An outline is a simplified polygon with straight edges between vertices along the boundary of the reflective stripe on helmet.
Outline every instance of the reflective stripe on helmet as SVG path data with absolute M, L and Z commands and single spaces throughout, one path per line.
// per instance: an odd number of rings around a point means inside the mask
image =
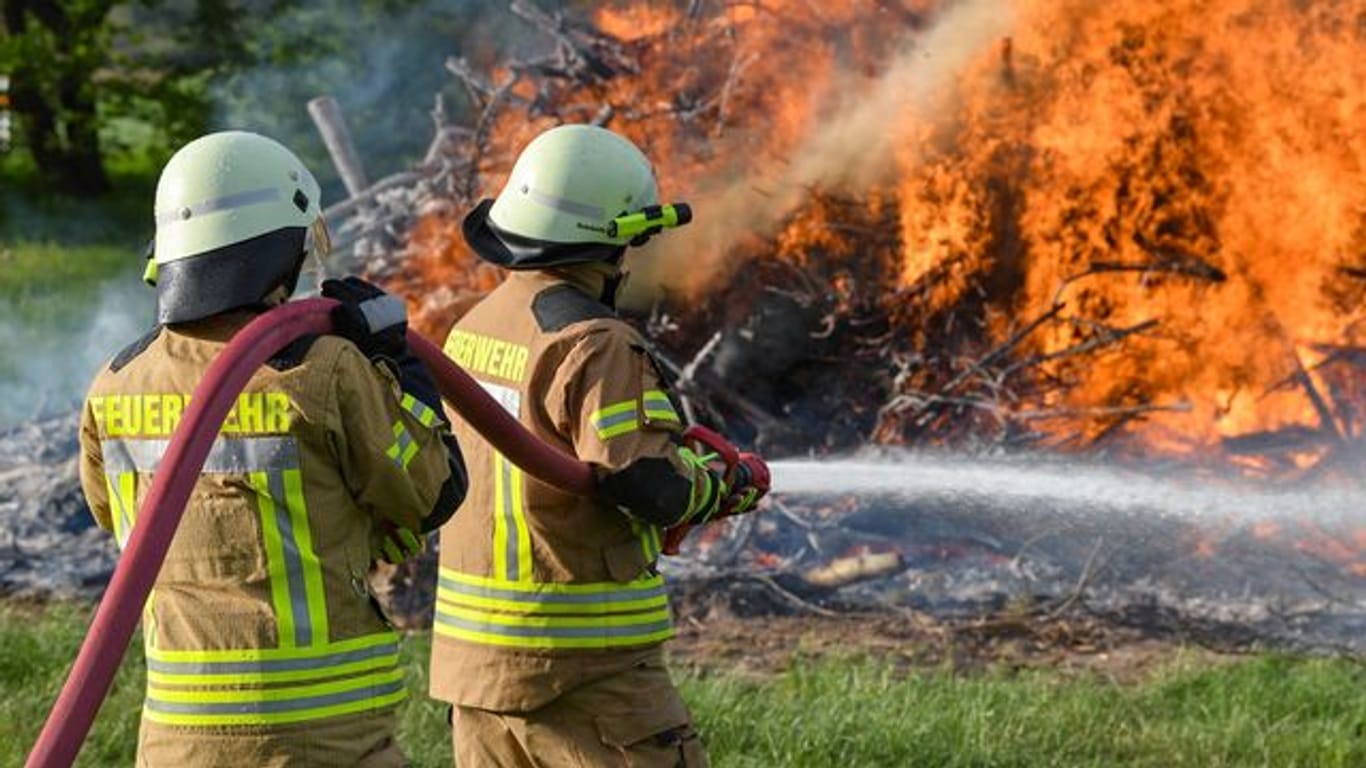
M 168 226 L 181 221 L 189 220 L 197 216 L 238 209 L 250 206 L 280 201 L 281 193 L 278 188 L 269 187 L 249 190 L 203 201 L 198 203 L 156 212 L 156 223 L 158 227 Z

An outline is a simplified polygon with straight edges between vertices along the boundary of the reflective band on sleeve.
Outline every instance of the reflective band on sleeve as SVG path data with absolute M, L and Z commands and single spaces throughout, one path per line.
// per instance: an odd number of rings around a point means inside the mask
M 658 421 L 667 421 L 677 423 L 682 423 L 667 393 L 661 390 L 650 390 L 645 392 L 643 396 L 644 412 L 647 420 Z
M 431 427 L 443 421 L 436 411 L 425 403 L 412 395 L 404 393 L 401 400 L 401 406 L 412 415 L 424 426 Z
M 638 403 L 634 399 L 612 405 L 595 412 L 591 415 L 590 420 L 599 438 L 605 440 L 639 430 L 638 411 Z
M 202 474 L 246 474 L 252 472 L 270 472 L 299 468 L 299 453 L 297 443 L 293 437 L 219 437 L 213 443 L 202 470 Z M 169 445 L 169 439 L 106 439 L 101 443 L 106 469 L 119 472 L 155 473 Z
M 386 455 L 399 467 L 406 470 L 409 465 L 420 449 L 402 422 L 394 422 L 392 429 L 395 441 L 386 451 Z

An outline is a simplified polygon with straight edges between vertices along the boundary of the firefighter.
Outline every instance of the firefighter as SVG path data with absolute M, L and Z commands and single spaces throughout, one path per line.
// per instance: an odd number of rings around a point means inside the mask
M 725 473 L 681 439 L 683 425 L 661 375 L 636 331 L 614 314 L 627 246 L 638 245 L 687 209 L 659 206 L 654 172 L 645 156 L 629 141 L 601 127 L 568 125 L 544 132 L 524 149 L 498 199 L 482 201 L 464 220 L 463 235 L 479 257 L 509 271 L 506 281 L 466 314 L 451 331 L 444 348 L 535 435 L 593 465 L 599 490 L 593 499 L 569 495 L 529 477 L 460 422 L 454 427 L 468 458 L 471 482 L 466 510 L 442 528 L 430 687 L 433 697 L 452 703 L 453 740 L 458 764 L 465 768 L 484 766 L 580 765 L 705 766 L 706 752 L 664 665 L 660 644 L 673 634 L 663 581 L 656 568 L 663 530 L 751 510 L 766 487 L 767 469 L 758 457 L 744 453 L 735 473 Z M 623 231 L 619 222 L 656 221 L 642 231 Z
M 376 560 L 398 561 L 420 549 L 422 535 L 448 520 L 466 493 L 465 469 L 429 375 L 407 350 L 404 303 L 357 279 L 324 282 L 323 292 L 341 301 L 332 318 L 341 336 L 306 337 L 286 348 L 252 375 L 213 444 L 142 616 L 148 679 L 138 745 L 138 766 L 400 766 L 405 761 L 394 740 L 396 706 L 405 696 L 396 635 L 378 613 L 365 584 Z M 156 238 L 147 276 L 157 289 L 157 323 L 151 332 L 122 351 L 96 376 L 84 407 L 80 437 L 82 487 L 97 522 L 125 545 L 154 472 L 176 470 L 159 464 L 192 392 L 231 335 L 267 308 L 288 300 L 306 260 L 324 255 L 328 242 L 319 207 L 319 186 L 294 153 L 269 138 L 246 132 L 223 132 L 196 139 L 175 154 L 161 173 L 156 194 Z

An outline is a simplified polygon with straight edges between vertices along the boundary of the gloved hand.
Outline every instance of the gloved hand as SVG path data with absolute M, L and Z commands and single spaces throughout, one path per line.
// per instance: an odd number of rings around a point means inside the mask
M 725 484 L 728 493 L 712 514 L 705 519 L 672 527 L 665 532 L 661 552 L 667 555 L 676 555 L 693 524 L 703 524 L 725 517 L 752 512 L 762 497 L 767 494 L 771 486 L 771 473 L 765 461 L 757 454 L 741 452 L 720 434 L 705 427 L 694 425 L 684 433 L 684 442 L 695 449 L 696 454 L 707 458 L 707 468 Z
M 722 517 L 743 514 L 754 510 L 760 499 L 769 492 L 771 485 L 771 473 L 765 461 L 756 454 L 741 451 L 733 467 L 728 496 L 722 503 L 721 509 L 715 517 Z
M 406 308 L 401 298 L 388 294 L 378 287 L 357 277 L 351 276 L 343 279 L 324 281 L 321 288 L 322 296 L 341 302 L 331 313 L 335 332 L 351 341 L 373 362 L 386 365 L 396 377 L 403 391 L 414 396 L 439 413 L 442 408 L 442 401 L 432 377 L 421 362 L 408 348 Z
M 407 528 L 396 525 L 386 520 L 379 523 L 376 537 L 372 539 L 371 556 L 373 560 L 397 565 L 421 553 L 425 548 L 425 539 Z
M 406 339 L 407 325 L 406 308 L 401 298 L 386 293 L 375 285 L 351 275 L 341 280 L 325 280 L 320 290 L 324 297 L 335 299 L 340 303 L 332 312 L 334 331 L 355 344 L 366 357 L 375 362 L 388 362 L 394 367 L 396 376 L 400 360 L 408 354 Z

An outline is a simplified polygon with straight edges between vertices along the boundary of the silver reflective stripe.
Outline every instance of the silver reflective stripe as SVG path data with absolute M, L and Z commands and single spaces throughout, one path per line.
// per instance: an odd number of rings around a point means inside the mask
M 119 519 L 119 534 L 117 542 L 120 549 L 124 548 L 131 534 L 133 515 L 130 506 L 131 502 L 126 503 L 123 497 L 120 479 L 119 475 L 128 470 L 120 471 L 109 477 L 108 485 L 110 502 Z M 106 459 L 106 472 L 108 472 L 108 465 Z
M 611 427 L 632 422 L 636 420 L 638 415 L 634 409 L 617 414 L 600 418 L 594 422 L 595 426 L 598 431 L 604 431 Z
M 360 303 L 359 307 L 371 332 L 375 332 L 406 321 L 406 308 L 402 299 L 396 296 L 386 294 Z
M 160 227 L 193 217 L 216 212 L 235 209 L 263 203 L 274 202 L 280 199 L 280 190 L 274 187 L 251 190 L 208 200 L 196 204 L 157 212 L 156 223 Z M 184 215 L 187 210 L 190 216 Z
M 440 587 L 458 594 L 530 604 L 561 604 L 584 605 L 638 601 L 665 596 L 666 590 L 662 583 L 648 588 L 587 593 L 531 592 L 463 584 L 443 577 L 438 579 Z
M 320 708 L 380 697 L 397 692 L 405 686 L 402 679 L 379 686 L 367 686 L 353 690 L 324 695 L 289 700 L 203 703 L 179 702 L 169 702 L 156 699 L 154 693 L 149 693 L 145 703 L 149 709 L 170 714 L 232 715 L 239 714 L 268 714 Z M 245 695 L 249 695 L 250 691 L 241 691 Z
M 525 192 L 532 200 L 541 205 L 598 222 L 605 222 L 606 216 L 603 208 L 582 203 L 546 193 L 527 187 Z
M 167 674 L 202 675 L 267 673 L 274 672 L 321 669 L 398 654 L 398 643 L 390 643 L 373 647 L 316 657 L 232 662 L 176 662 L 147 658 L 147 665 L 149 670 Z
M 425 426 L 431 426 L 437 422 L 439 418 L 434 409 L 429 406 L 411 394 L 404 394 L 401 400 L 401 406 L 419 420 L 419 423 Z
M 202 470 L 203 474 L 240 474 L 256 471 L 275 472 L 299 467 L 299 455 L 297 443 L 292 436 L 278 437 L 220 437 L 215 440 Z M 152 473 L 156 471 L 169 445 L 168 439 L 105 439 L 101 444 L 106 471 Z
M 459 629 L 487 634 L 519 638 L 626 638 L 649 635 L 670 630 L 672 626 L 670 620 L 664 619 L 645 623 L 621 626 L 566 627 L 544 626 L 511 626 L 489 622 L 471 620 L 447 614 L 438 606 L 434 621 Z
M 518 548 L 519 530 L 519 522 L 514 510 L 518 500 L 514 499 L 513 468 L 511 462 L 504 458 L 501 462 L 500 481 L 503 487 L 503 508 L 501 512 L 507 534 L 505 543 L 506 565 L 505 579 L 516 582 L 520 577 L 520 566 Z
M 288 501 L 284 489 L 283 474 L 271 472 L 268 476 L 269 491 L 274 503 L 274 516 L 280 535 L 291 603 L 294 608 L 294 624 L 295 646 L 306 647 L 312 644 L 313 634 L 309 604 L 304 581 L 302 558 L 288 507 Z

